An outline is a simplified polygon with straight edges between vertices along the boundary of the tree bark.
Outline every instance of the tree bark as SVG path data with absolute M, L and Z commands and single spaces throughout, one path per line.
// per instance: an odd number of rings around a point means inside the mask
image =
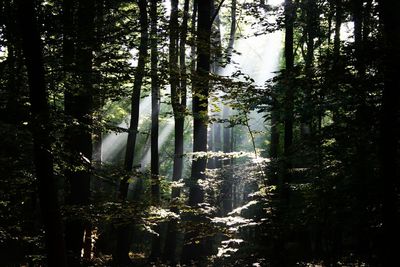
M 43 60 L 40 35 L 37 24 L 34 3 L 34 1 L 30 1 L 18 0 L 18 18 L 22 39 L 22 47 L 28 74 L 29 91 L 29 95 L 31 106 L 31 128 L 34 146 L 33 151 L 34 163 L 38 184 L 41 213 L 44 225 L 47 256 L 47 262 L 48 266 L 67 266 L 62 222 L 59 207 L 53 167 L 53 159 L 51 151 L 50 134 L 50 127 L 49 123 L 50 119 L 45 80 L 45 73 Z
M 285 46 L 284 50 L 285 62 L 285 76 L 286 87 L 285 94 L 286 101 L 285 105 L 284 126 L 284 153 L 285 157 L 289 157 L 293 140 L 293 95 L 294 93 L 292 81 L 293 77 L 294 58 L 293 47 L 293 35 L 294 11 L 295 11 L 292 0 L 285 0 Z
M 209 93 L 210 50 L 211 22 L 211 11 L 213 0 L 207 0 L 198 5 L 197 43 L 197 65 L 196 74 L 194 82 L 192 106 L 193 118 L 193 152 L 207 152 L 208 99 Z M 192 168 L 191 177 L 189 183 L 189 205 L 195 207 L 204 200 L 204 193 L 197 181 L 205 178 L 205 171 L 207 160 L 206 156 L 192 160 Z M 201 241 L 197 243 L 191 243 L 184 246 L 183 251 L 183 261 L 188 262 L 191 260 L 199 260 L 204 253 L 204 242 Z M 189 241 L 194 233 L 186 233 L 185 239 Z
M 183 99 L 183 90 L 186 90 L 186 74 L 182 70 L 185 66 L 185 55 L 180 50 L 180 55 L 181 59 L 180 63 L 181 73 L 178 69 L 178 45 L 179 41 L 178 6 L 178 0 L 172 0 L 171 3 L 170 30 L 169 59 L 169 75 L 171 90 L 171 101 L 174 114 L 175 126 L 175 145 L 173 175 L 173 181 L 180 180 L 182 175 L 183 159 L 183 130 L 185 106 L 182 105 Z M 184 17 L 186 25 L 182 25 L 182 31 L 187 30 L 187 14 L 188 10 L 184 11 Z M 185 1 L 185 8 L 188 8 L 188 1 Z M 182 84 L 179 84 L 179 77 L 181 78 Z M 185 52 L 185 47 L 179 47 Z M 185 41 L 181 40 L 181 46 Z M 186 34 L 182 37 L 186 39 Z M 181 88 L 185 85 L 185 89 Z
M 223 198 L 222 205 L 223 214 L 226 214 L 232 210 L 232 170 L 225 168 L 226 173 L 225 174 L 224 180 L 221 191 L 222 197 Z M 237 0 L 231 0 L 231 8 L 230 19 L 231 21 L 230 26 L 230 30 L 229 41 L 227 49 L 227 57 L 229 61 L 232 56 L 236 34 L 237 24 L 237 20 L 236 16 L 237 8 Z M 231 136 L 232 136 L 233 127 L 230 127 L 230 122 L 225 122 L 223 129 L 223 152 L 228 153 L 232 152 L 232 146 L 231 142 L 232 140 Z M 225 105 L 223 107 L 223 119 L 228 121 L 231 110 L 229 106 Z M 232 159 L 226 159 L 223 163 L 224 167 L 232 166 Z
M 160 205 L 159 169 L 158 132 L 159 134 L 159 113 L 160 103 L 158 73 L 158 69 L 157 24 L 158 15 L 157 12 L 157 8 L 158 0 L 150 0 L 150 13 L 151 27 L 150 31 L 151 67 L 151 100 L 152 104 L 151 119 L 151 196 L 152 204 L 157 206 Z M 152 260 L 158 260 L 161 254 L 160 226 L 158 224 L 157 229 L 158 235 L 153 236 L 151 253 L 150 258 Z
M 147 52 L 148 48 L 148 26 L 147 5 L 147 1 L 143 0 L 138 0 L 139 12 L 139 18 L 141 27 L 138 64 L 135 70 L 135 77 L 131 99 L 131 115 L 127 141 L 124 165 L 124 168 L 127 173 L 120 183 L 119 190 L 119 200 L 124 201 L 127 199 L 129 183 L 128 182 L 133 166 L 136 137 L 138 132 L 139 112 L 141 89 L 143 83 L 143 79 L 145 75 L 145 66 L 148 54 Z M 131 225 L 128 224 L 117 227 L 117 239 L 116 250 L 113 256 L 113 261 L 119 266 L 130 264 L 129 251 L 132 239 Z M 138 181 L 139 184 L 142 181 Z
M 334 40 L 334 52 L 333 50 L 334 65 L 337 66 L 339 60 L 340 54 L 340 32 L 342 21 L 343 12 L 342 7 L 342 0 L 335 0 L 335 28 L 334 33 L 335 31 Z
M 400 2 L 380 0 L 380 15 L 382 19 L 385 44 L 384 65 L 384 84 L 382 101 L 380 155 L 381 165 L 381 182 L 383 189 L 383 234 L 381 246 L 381 261 L 384 266 L 394 266 L 400 264 L 397 254 L 397 243 L 400 237 L 400 232 L 399 228 L 400 222 L 400 218 L 398 210 L 399 203 L 398 199 L 399 185 L 399 169 L 398 165 L 399 155 L 399 143 L 398 143 L 400 132 L 399 118 L 400 106 L 400 80 L 398 75 L 400 68 L 400 18 L 397 11 L 400 10 Z
M 179 41 L 178 6 L 178 0 L 171 0 L 170 32 L 169 61 L 169 68 L 171 91 L 171 100 L 174 113 L 175 127 L 174 154 L 173 173 L 172 180 L 176 181 L 182 180 L 184 146 L 184 126 L 186 107 L 187 81 L 186 54 L 186 42 L 188 30 L 189 6 L 189 0 L 184 1 L 183 15 Z M 177 220 L 173 219 L 168 224 L 166 244 L 164 251 L 164 259 L 168 261 L 172 264 L 176 264 L 177 228 Z M 171 193 L 171 202 L 172 204 L 171 211 L 175 212 L 179 212 L 178 208 L 174 206 L 176 204 L 176 200 L 180 195 L 180 188 L 174 186 Z M 179 75 L 176 73 L 178 60 L 178 42 L 179 44 L 179 72 L 180 82 L 178 85 L 176 79 Z
M 151 25 L 151 38 L 150 42 L 151 50 L 151 98 L 152 103 L 151 126 L 151 179 L 152 177 L 151 186 L 151 192 L 153 205 L 159 205 L 160 199 L 159 176 L 159 153 L 158 149 L 159 115 L 160 103 L 158 73 L 158 63 L 157 30 L 157 21 L 158 17 L 157 12 L 157 0 L 152 0 L 150 9 Z
M 192 110 L 194 118 L 193 119 L 193 152 L 207 152 L 207 135 L 208 113 L 209 80 L 210 62 L 210 58 L 211 14 L 211 10 L 212 0 L 207 0 L 198 5 L 197 47 L 197 68 L 193 92 L 193 99 Z M 189 196 L 189 205 L 194 206 L 203 201 L 204 195 L 201 189 L 197 183 L 198 179 L 204 179 L 205 177 L 204 173 L 207 161 L 206 157 L 200 157 L 193 160 L 192 165 L 191 182 Z
M 125 170 L 129 173 L 132 171 L 134 158 L 134 154 L 136 141 L 136 137 L 138 132 L 139 112 L 141 89 L 143 83 L 143 79 L 145 75 L 145 66 L 147 59 L 148 55 L 147 51 L 148 47 L 148 28 L 147 5 L 147 1 L 140 0 L 138 3 L 140 11 L 140 19 L 141 31 L 139 49 L 139 53 L 138 64 L 135 70 L 135 77 L 131 99 L 131 113 L 130 124 L 128 132 L 128 137 L 127 141 L 124 165 Z M 121 200 L 125 200 L 127 196 L 129 183 L 128 182 L 129 177 L 127 176 L 122 179 L 120 184 L 119 193 Z
M 66 88 L 65 97 L 65 111 L 69 121 L 66 132 L 66 148 L 70 154 L 70 163 L 72 167 L 66 173 L 70 186 L 70 192 L 67 202 L 72 205 L 85 205 L 89 204 L 90 190 L 91 162 L 92 158 L 92 111 L 93 107 L 92 66 L 92 56 L 94 36 L 94 0 L 82 1 L 78 1 L 77 20 L 77 29 L 76 64 L 75 73 L 78 78 L 78 85 Z M 69 259 L 69 265 L 77 267 L 80 263 L 81 251 L 83 243 L 84 228 L 86 223 L 80 218 L 69 218 L 66 225 L 66 242 Z M 73 2 L 65 2 L 64 5 L 69 5 L 67 13 L 64 18 L 72 21 L 64 21 L 65 29 L 65 39 L 64 47 L 73 45 L 71 40 L 65 40 L 68 38 L 72 38 L 72 30 Z M 69 59 L 64 58 L 64 67 L 71 67 Z M 64 51 L 64 57 L 71 56 L 66 54 L 71 51 Z

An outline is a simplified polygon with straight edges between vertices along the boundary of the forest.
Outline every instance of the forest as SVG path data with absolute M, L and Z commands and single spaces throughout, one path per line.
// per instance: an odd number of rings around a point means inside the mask
M 269 266 L 274 267 L 309 266 L 400 266 L 400 51 L 400 1 L 379 0 L 35 0 L 0 0 L 0 267 L 151 266 Z

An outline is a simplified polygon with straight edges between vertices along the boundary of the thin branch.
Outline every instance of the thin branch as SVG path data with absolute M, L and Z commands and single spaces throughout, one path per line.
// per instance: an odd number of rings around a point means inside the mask
M 210 23 L 210 25 L 212 25 L 218 14 L 225 0 L 222 0 L 218 6 L 218 7 L 212 17 Z

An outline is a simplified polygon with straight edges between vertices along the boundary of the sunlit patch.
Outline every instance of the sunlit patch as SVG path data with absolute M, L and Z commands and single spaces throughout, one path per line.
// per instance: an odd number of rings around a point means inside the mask
M 354 40 L 354 22 L 352 21 L 348 21 L 350 22 L 345 22 L 341 24 L 340 33 L 340 39 L 343 41 L 353 42 Z
M 165 126 L 161 127 L 161 131 L 159 132 L 158 139 L 158 145 L 159 149 L 164 145 L 171 136 L 172 132 L 173 134 L 174 126 L 174 121 L 172 118 L 168 120 Z M 150 162 L 151 156 L 151 151 L 149 148 L 142 159 L 141 164 L 142 167 L 141 168 L 142 171 L 146 169 L 148 166 Z
M 125 146 L 127 141 L 127 132 L 123 132 L 115 133 L 116 132 L 108 134 L 103 140 L 101 148 L 102 154 L 102 160 L 105 162 L 112 162 L 114 158 L 118 155 Z M 140 113 L 139 127 L 143 122 L 143 117 L 150 115 L 151 103 L 151 98 L 147 95 L 140 103 L 140 110 L 139 115 Z M 131 119 L 129 114 L 119 125 L 118 123 L 117 128 L 122 129 L 128 129 L 129 125 L 126 123 Z

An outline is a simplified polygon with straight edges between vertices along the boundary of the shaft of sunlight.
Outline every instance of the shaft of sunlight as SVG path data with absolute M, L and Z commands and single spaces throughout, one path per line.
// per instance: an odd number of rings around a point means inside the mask
M 171 117 L 162 128 L 161 126 L 161 130 L 158 137 L 158 142 L 159 150 L 163 146 L 170 137 L 174 129 L 174 121 Z M 148 166 L 150 162 L 151 158 L 151 150 L 148 148 L 146 152 L 141 161 L 141 171 L 144 171 Z
M 118 154 L 119 154 L 126 144 L 127 138 L 127 132 L 116 133 L 114 132 L 109 134 L 103 139 L 102 144 L 102 158 L 104 162 L 112 162 Z M 146 117 L 150 116 L 151 104 L 151 97 L 147 96 L 140 103 L 140 110 L 139 115 L 140 113 L 139 127 L 143 122 Z M 128 123 L 130 120 L 130 114 L 117 126 L 123 129 L 128 129 Z

